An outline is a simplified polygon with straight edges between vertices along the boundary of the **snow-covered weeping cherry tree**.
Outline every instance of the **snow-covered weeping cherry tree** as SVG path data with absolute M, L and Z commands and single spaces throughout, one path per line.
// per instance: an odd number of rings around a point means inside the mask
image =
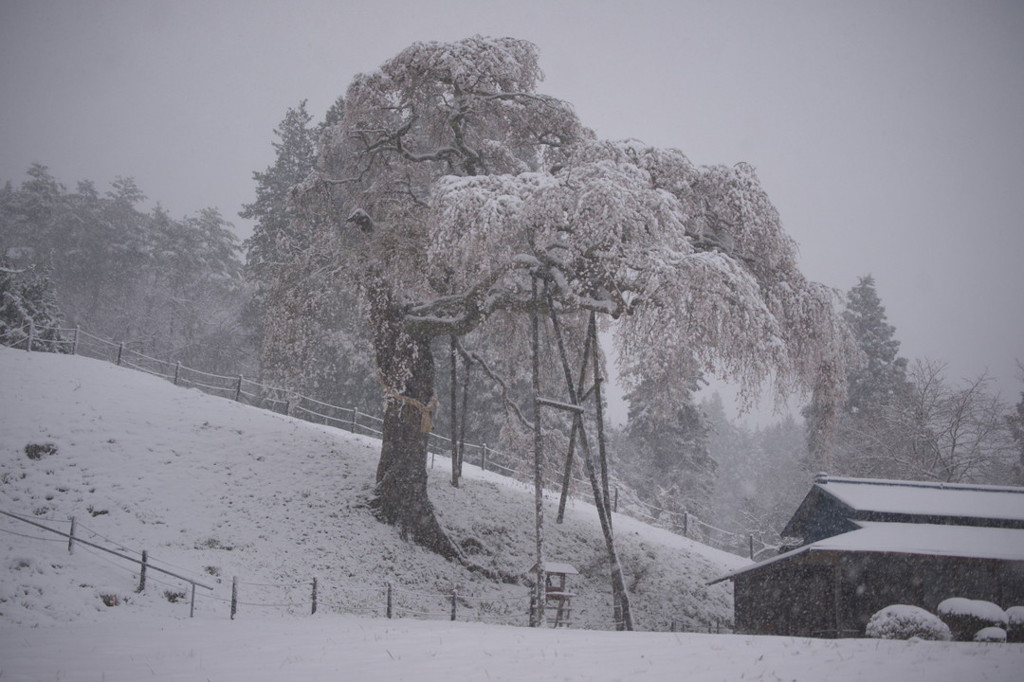
M 795 265 L 795 247 L 749 165 L 696 167 L 679 151 L 648 148 L 636 142 L 601 142 L 579 122 L 570 104 L 535 91 L 541 77 L 535 46 L 519 39 L 474 37 L 450 44 L 417 42 L 373 72 L 356 77 L 347 91 L 343 118 L 324 133 L 315 171 L 292 195 L 308 226 L 315 234 L 317 296 L 331 296 L 335 286 L 360 291 L 372 330 L 376 364 L 387 401 L 376 490 L 379 515 L 418 542 L 448 558 L 463 558 L 437 520 L 426 490 L 427 432 L 436 398 L 431 339 L 486 332 L 490 317 L 532 311 L 532 281 L 544 282 L 557 311 L 597 311 L 616 336 L 625 381 L 679 376 L 696 365 L 754 388 L 770 377 L 779 388 L 812 387 L 840 399 L 848 337 L 836 309 L 834 291 L 805 280 Z

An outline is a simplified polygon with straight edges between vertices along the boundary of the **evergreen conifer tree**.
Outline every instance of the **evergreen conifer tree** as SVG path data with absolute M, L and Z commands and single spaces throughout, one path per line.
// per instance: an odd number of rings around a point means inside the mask
M 640 494 L 659 508 L 679 513 L 686 512 L 705 518 L 710 518 L 710 504 L 715 478 L 716 464 L 708 449 L 708 429 L 701 411 L 694 403 L 695 382 L 674 382 L 668 387 L 658 387 L 652 382 L 643 382 L 626 397 L 630 405 L 626 430 L 626 456 L 633 460 L 634 475 L 630 481 Z
M 265 171 L 252 173 L 256 184 L 256 200 L 244 205 L 239 217 L 255 220 L 253 235 L 245 242 L 247 278 L 253 287 L 253 296 L 246 318 L 259 354 L 262 375 L 265 380 L 328 402 L 360 406 L 377 405 L 379 392 L 368 350 L 367 332 L 360 316 L 352 313 L 358 308 L 350 292 L 340 291 L 331 299 L 311 300 L 304 288 L 318 277 L 295 264 L 310 247 L 311 231 L 298 213 L 290 194 L 315 170 L 317 140 L 329 124 L 342 118 L 345 108 L 340 97 L 327 112 L 325 123 L 316 126 L 304 100 L 288 110 L 275 131 L 275 160 Z
M 12 268 L 6 259 L 0 257 L 0 344 L 15 347 L 23 347 L 33 351 L 64 352 L 68 351 L 60 330 L 64 318 L 58 308 L 53 282 L 48 273 L 42 273 Z M 31 348 L 27 347 L 31 340 Z
M 277 140 L 272 143 L 276 154 L 275 162 L 263 172 L 256 171 L 252 174 L 256 184 L 256 200 L 244 205 L 239 217 L 256 221 L 253 234 L 246 242 L 247 266 L 251 269 L 261 265 L 287 260 L 290 252 L 303 248 L 302 232 L 294 228 L 294 216 L 288 198 L 292 188 L 302 182 L 313 169 L 315 157 L 316 128 L 311 125 L 313 119 L 306 109 L 306 101 L 302 100 L 297 107 L 288 109 L 284 118 L 274 132 Z
M 820 467 L 832 470 L 828 473 L 867 476 L 900 476 L 899 466 L 891 457 L 898 442 L 908 434 L 890 417 L 895 408 L 907 401 L 910 385 L 907 378 L 907 360 L 898 355 L 900 343 L 895 337 L 895 327 L 888 323 L 885 308 L 876 290 L 874 277 L 868 275 L 860 278 L 858 282 L 847 294 L 843 317 L 850 329 L 860 351 L 860 362 L 847 369 L 847 398 L 837 416 L 834 433 L 823 434 L 821 409 L 814 401 L 806 411 L 809 451 Z

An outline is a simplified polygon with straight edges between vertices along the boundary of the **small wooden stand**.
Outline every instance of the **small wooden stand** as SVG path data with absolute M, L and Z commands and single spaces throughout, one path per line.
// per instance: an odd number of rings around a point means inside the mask
M 570 627 L 572 614 L 571 599 L 575 594 L 567 590 L 567 575 L 578 575 L 578 571 L 571 564 L 556 562 L 544 562 L 544 572 L 546 577 L 545 592 L 546 597 L 545 612 L 547 623 L 553 627 Z M 537 573 L 536 564 L 530 571 Z

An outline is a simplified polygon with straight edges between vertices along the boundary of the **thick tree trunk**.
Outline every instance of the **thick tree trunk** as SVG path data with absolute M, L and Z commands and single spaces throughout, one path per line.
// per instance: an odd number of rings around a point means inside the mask
M 382 287 L 376 293 L 371 312 L 374 325 L 376 358 L 387 401 L 382 430 L 382 449 L 376 477 L 376 511 L 381 520 L 399 527 L 405 537 L 447 558 L 464 561 L 462 553 L 439 524 L 427 491 L 427 442 L 437 401 L 434 393 L 435 371 L 429 337 L 411 336 L 404 326 L 404 310 L 392 301 L 387 290 Z
M 410 363 L 411 375 L 401 393 L 389 392 L 384 418 L 381 455 L 376 475 L 377 513 L 381 519 L 399 527 L 403 534 L 415 542 L 449 559 L 462 559 L 461 553 L 441 527 L 428 496 L 427 485 L 427 442 L 434 399 L 434 367 L 428 341 L 422 340 L 402 348 L 410 353 L 406 360 Z

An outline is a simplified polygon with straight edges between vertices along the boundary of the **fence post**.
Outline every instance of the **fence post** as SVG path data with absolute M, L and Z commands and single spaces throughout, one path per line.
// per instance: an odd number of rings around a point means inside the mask
M 684 511 L 683 516 L 683 533 L 684 537 L 688 537 L 688 512 Z
M 233 576 L 232 581 L 230 609 L 230 619 L 234 620 L 237 609 L 237 596 L 238 580 L 237 576 Z
M 480 467 L 482 471 L 486 471 L 486 463 L 488 446 L 485 442 L 482 447 L 481 458 L 481 463 Z
M 181 369 L 181 362 L 177 360 L 175 367 L 174 380 L 173 382 L 176 387 L 179 382 L 180 371 Z
M 451 621 L 455 621 L 457 613 L 457 594 L 454 588 L 451 595 Z
M 68 546 L 68 553 L 73 555 L 74 544 L 74 540 L 76 525 L 76 521 L 74 516 L 70 516 L 70 526 Z
M 749 545 L 749 557 L 752 561 L 754 558 L 754 542 L 752 534 L 748 535 Z
M 73 356 L 78 354 L 80 335 L 80 326 L 76 324 L 73 343 Z
M 29 326 L 29 337 L 28 335 L 26 350 L 31 353 L 35 335 L 35 328 L 34 321 L 30 321 Z
M 117 358 L 116 365 L 121 366 L 124 347 L 124 342 L 120 342 L 119 345 Z
M 356 428 L 358 424 L 358 416 L 359 412 L 357 407 L 352 407 L 352 417 L 350 431 L 351 433 L 355 433 Z
M 191 590 L 190 613 L 190 618 L 194 618 L 195 597 L 196 583 L 192 582 L 191 585 Z
M 317 595 L 318 581 L 316 577 L 313 577 L 312 582 L 312 604 L 311 615 L 315 614 L 317 610 Z
M 613 507 L 613 511 L 617 513 L 618 512 L 619 490 L 617 485 L 615 488 L 615 490 Z
M 234 398 L 236 402 L 240 401 L 242 390 L 243 375 L 239 375 Z
M 148 558 L 148 550 L 142 550 L 142 556 L 140 572 L 140 578 L 138 587 L 136 591 L 140 593 L 144 591 L 146 582 L 146 574 Z

